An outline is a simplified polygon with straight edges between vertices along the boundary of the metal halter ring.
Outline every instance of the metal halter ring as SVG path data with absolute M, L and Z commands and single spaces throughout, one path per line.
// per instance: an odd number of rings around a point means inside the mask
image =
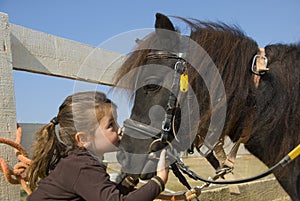
M 252 73 L 256 74 L 257 75 L 261 75 L 266 74 L 264 73 L 270 69 L 267 67 L 268 63 L 268 61 L 267 57 L 258 54 L 254 56 L 252 63 L 251 69 Z
M 161 142 L 161 139 L 157 139 L 153 141 L 152 142 L 149 146 L 149 152 L 152 152 L 152 148 L 155 143 L 160 142 Z M 171 142 L 167 141 L 166 142 L 169 146 L 172 151 L 173 149 L 173 144 L 172 146 Z

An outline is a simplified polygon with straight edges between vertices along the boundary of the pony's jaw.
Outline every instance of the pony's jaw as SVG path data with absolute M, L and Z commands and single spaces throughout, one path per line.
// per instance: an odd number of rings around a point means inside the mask
M 157 164 L 157 161 L 152 160 L 148 160 L 145 165 L 139 177 L 143 180 L 148 180 L 155 176 L 156 175 L 156 171 L 154 173 L 153 170 L 156 170 Z
M 121 170 L 122 172 L 132 176 L 141 178 L 142 180 L 146 180 L 150 179 L 154 176 L 156 175 L 156 171 L 157 161 L 151 160 L 147 160 L 146 156 L 144 159 L 139 156 L 135 157 L 133 157 L 129 155 L 125 152 L 119 151 L 117 154 L 117 158 L 119 162 L 121 165 Z

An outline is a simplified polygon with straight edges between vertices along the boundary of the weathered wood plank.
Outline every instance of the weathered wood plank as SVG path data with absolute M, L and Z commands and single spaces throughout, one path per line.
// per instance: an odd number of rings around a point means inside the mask
M 14 92 L 14 88 L 11 50 L 10 37 L 10 28 L 7 15 L 3 13 L 0 13 L 0 101 L 0 136 L 7 139 L 15 139 L 16 123 L 16 114 Z M 0 175 L 0 200 L 3 201 L 20 200 L 20 185 L 11 185 L 6 182 L 4 178 L 2 172 Z M 16 157 L 12 148 L 4 144 L 0 144 L 0 157 L 4 158 L 12 166 L 17 162 Z
M 115 72 L 120 66 L 123 61 L 124 56 L 117 53 L 69 40 L 30 29 L 17 25 L 11 24 L 12 63 L 14 69 L 62 77 L 109 85 L 112 85 L 113 76 Z

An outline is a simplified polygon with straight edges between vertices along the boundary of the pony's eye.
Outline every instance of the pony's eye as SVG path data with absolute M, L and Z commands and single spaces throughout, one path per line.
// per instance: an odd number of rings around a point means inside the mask
M 142 88 L 146 91 L 148 91 L 153 92 L 158 90 L 162 87 L 161 86 L 154 84 L 150 84 L 146 85 Z
M 154 92 L 160 89 L 161 88 L 161 84 L 162 84 L 160 79 L 157 77 L 153 77 L 152 76 L 148 77 L 146 80 L 145 78 L 143 89 L 147 92 Z

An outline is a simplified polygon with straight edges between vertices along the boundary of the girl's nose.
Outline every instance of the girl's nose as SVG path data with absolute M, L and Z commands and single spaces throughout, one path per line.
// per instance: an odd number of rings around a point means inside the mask
M 121 138 L 123 136 L 123 132 L 121 127 L 118 128 L 118 132 L 117 132 L 119 137 Z

